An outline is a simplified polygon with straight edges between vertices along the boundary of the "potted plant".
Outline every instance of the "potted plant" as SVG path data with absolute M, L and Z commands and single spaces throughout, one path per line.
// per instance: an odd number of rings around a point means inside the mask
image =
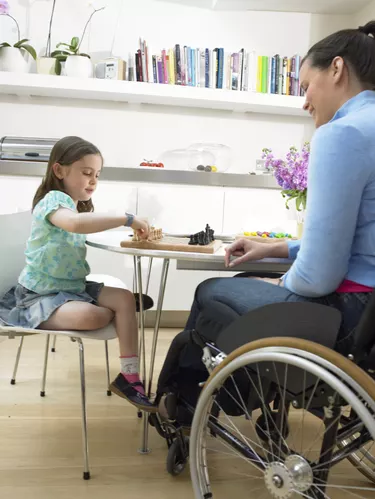
M 265 167 L 272 171 L 278 183 L 282 188 L 281 194 L 286 200 L 286 208 L 289 209 L 289 203 L 294 199 L 297 213 L 297 235 L 300 239 L 302 235 L 307 196 L 307 175 L 310 151 L 310 145 L 307 141 L 300 152 L 294 147 L 290 147 L 285 159 L 278 159 L 274 157 L 271 149 L 263 149 L 262 157 L 265 161 Z
M 56 0 L 53 0 L 52 9 L 49 24 L 49 28 L 46 46 L 45 53 L 43 57 L 38 57 L 37 62 L 37 72 L 40 74 L 48 74 L 55 75 L 60 73 L 60 65 L 56 58 L 52 57 L 51 52 L 51 36 L 52 24 L 55 10 Z
M 9 14 L 9 4 L 7 0 L 0 0 L 0 15 L 7 17 L 13 20 L 17 27 L 18 41 L 13 46 L 7 42 L 0 43 L 0 71 L 6 71 L 22 73 L 27 73 L 29 68 L 27 60 L 24 58 L 25 53 L 29 53 L 35 61 L 36 57 L 36 53 L 34 48 L 26 42 L 30 40 L 20 38 L 20 30 L 16 19 Z
M 80 52 L 80 48 L 85 35 L 86 30 L 94 14 L 104 9 L 104 7 L 95 10 L 91 14 L 84 28 L 81 38 L 73 37 L 69 43 L 59 43 L 55 48 L 64 47 L 64 49 L 56 50 L 50 55 L 58 60 L 58 65 L 65 61 L 65 72 L 67 76 L 92 78 L 93 74 L 93 66 L 89 55 L 85 53 Z

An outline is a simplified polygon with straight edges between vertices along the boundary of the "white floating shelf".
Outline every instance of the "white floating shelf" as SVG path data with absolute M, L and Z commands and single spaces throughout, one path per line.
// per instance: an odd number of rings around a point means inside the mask
M 288 96 L 212 89 L 187 87 L 183 86 L 97 79 L 85 79 L 33 74 L 20 74 L 4 72 L 0 72 L 0 94 L 44 97 L 108 101 L 147 104 L 199 108 L 245 112 L 310 117 L 302 108 L 304 101 L 303 97 Z

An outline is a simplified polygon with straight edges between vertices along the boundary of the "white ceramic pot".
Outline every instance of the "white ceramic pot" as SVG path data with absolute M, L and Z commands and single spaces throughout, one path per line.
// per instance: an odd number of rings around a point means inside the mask
M 39 74 L 43 74 L 56 75 L 56 59 L 51 57 L 40 57 L 42 58 L 38 58 L 36 62 L 37 66 L 37 73 Z
M 83 56 L 71 55 L 73 56 L 68 56 L 65 65 L 65 71 L 66 75 L 70 77 L 91 78 L 93 77 L 93 65 L 91 61 L 88 57 Z
M 0 71 L 12 72 L 19 73 L 27 73 L 29 69 L 29 65 L 20 49 L 13 47 L 2 47 L 0 50 Z

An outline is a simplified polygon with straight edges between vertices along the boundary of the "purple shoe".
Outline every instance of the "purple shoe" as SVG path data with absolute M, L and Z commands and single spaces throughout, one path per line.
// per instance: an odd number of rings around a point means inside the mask
M 129 383 L 121 373 L 120 373 L 112 383 L 111 382 L 110 388 L 111 392 L 125 399 L 140 410 L 152 413 L 156 413 L 158 409 L 147 397 L 134 388 L 137 386 L 143 386 L 142 382 Z

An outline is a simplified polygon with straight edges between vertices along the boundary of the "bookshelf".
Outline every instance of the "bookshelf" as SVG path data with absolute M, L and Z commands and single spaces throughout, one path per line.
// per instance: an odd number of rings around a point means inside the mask
M 302 108 L 305 99 L 301 97 L 216 89 L 196 88 L 183 86 L 96 79 L 84 79 L 34 74 L 23 74 L 0 72 L 0 94 L 23 96 L 65 99 L 76 99 L 106 101 L 165 106 L 171 106 L 197 108 L 228 111 L 244 113 L 256 113 L 302 117 L 309 118 L 308 114 Z

